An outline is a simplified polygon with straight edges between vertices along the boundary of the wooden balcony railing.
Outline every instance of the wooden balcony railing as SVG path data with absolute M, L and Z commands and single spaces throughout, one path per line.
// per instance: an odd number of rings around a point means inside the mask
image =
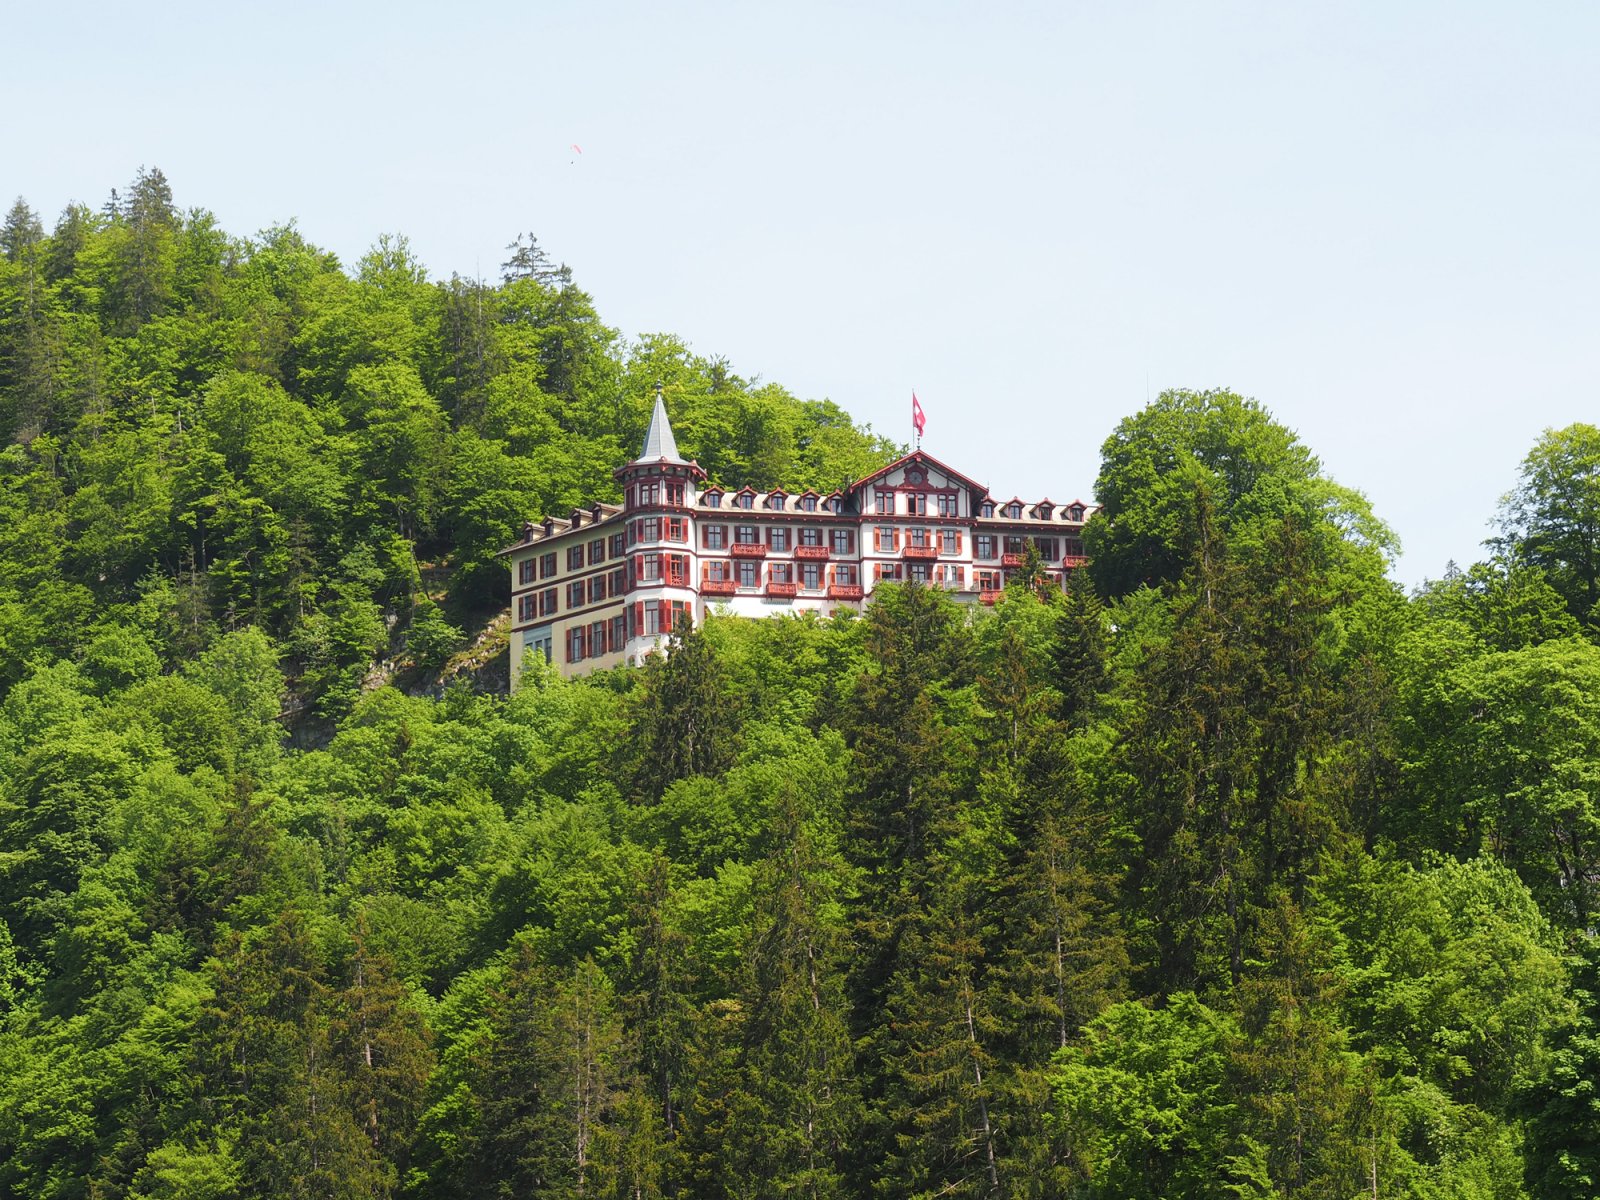
M 730 579 L 704 579 L 700 586 L 700 590 L 703 595 L 714 596 L 733 596 L 737 590 L 736 580 Z
M 792 599 L 797 595 L 798 587 L 796 583 L 790 582 L 770 581 L 766 586 L 766 596 L 773 598 Z
M 1023 553 L 1011 552 L 1002 553 L 1001 560 L 1001 566 L 1004 568 L 1013 568 L 1022 567 L 1025 563 L 1027 556 Z
M 827 592 L 828 597 L 832 599 L 859 600 L 863 598 L 863 586 L 859 584 L 834 583 L 829 585 Z
M 980 602 L 985 605 L 994 605 L 1001 594 L 1000 590 L 982 590 L 979 594 Z
M 938 555 L 938 548 L 932 545 L 921 546 L 909 545 L 904 548 L 903 557 L 909 559 L 936 559 Z
M 830 550 L 827 546 L 805 545 L 796 545 L 794 552 L 795 559 L 805 560 L 818 560 L 825 561 L 830 558 Z
M 1087 562 L 1087 557 L 1080 555 L 1068 555 L 1063 557 L 1062 564 L 1065 568 L 1072 569 L 1084 566 Z
M 767 553 L 767 547 L 760 543 L 741 543 L 735 542 L 729 548 L 730 555 L 736 558 L 764 558 Z

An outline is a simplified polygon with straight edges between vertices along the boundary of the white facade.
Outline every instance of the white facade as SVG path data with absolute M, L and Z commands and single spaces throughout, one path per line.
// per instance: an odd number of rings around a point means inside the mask
M 915 580 L 949 589 L 958 599 L 990 603 L 1033 545 L 1049 575 L 1059 580 L 1083 561 L 1082 528 L 1090 507 L 1084 503 L 997 501 L 981 486 L 919 450 L 834 494 L 733 491 L 707 484 L 699 465 L 680 458 L 659 392 L 643 455 L 616 472 L 626 495 L 624 505 L 599 504 L 525 527 L 522 541 L 501 551 L 512 567 L 512 688 L 517 686 L 524 650 L 542 652 L 567 675 L 638 661 L 668 635 L 681 612 L 697 623 L 712 611 L 755 617 L 862 607 L 879 583 Z

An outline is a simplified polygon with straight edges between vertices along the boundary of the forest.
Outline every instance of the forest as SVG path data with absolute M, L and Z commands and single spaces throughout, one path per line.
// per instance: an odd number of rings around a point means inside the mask
M 900 451 L 828 401 L 802 400 L 668 334 L 625 339 L 530 235 L 515 239 L 497 280 L 430 280 L 403 238 L 385 235 L 351 271 L 288 225 L 239 238 L 145 169 L 100 209 L 69 206 L 51 228 L 18 199 L 0 235 L 0 1195 L 54 1200 L 572 1197 L 718 1200 L 1574 1198 L 1600 1195 L 1600 957 L 1591 916 L 1600 869 L 1600 429 L 1552 429 L 1529 449 L 1479 561 L 1406 594 L 1389 576 L 1394 534 L 1260 403 L 1225 391 L 1172 390 L 1120 422 L 1104 444 L 1084 567 L 1061 589 L 1024 569 L 992 609 L 963 607 L 938 588 L 884 586 L 864 615 L 683 624 L 648 663 L 567 682 L 535 660 L 512 698 L 485 661 L 508 587 L 494 552 L 526 518 L 615 495 L 611 471 L 641 438 L 658 378 L 683 450 L 720 481 L 831 489 Z

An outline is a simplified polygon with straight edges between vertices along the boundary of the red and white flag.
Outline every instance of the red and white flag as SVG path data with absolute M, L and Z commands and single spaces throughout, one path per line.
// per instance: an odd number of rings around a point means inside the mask
M 925 414 L 914 391 L 912 397 L 912 421 L 917 437 L 922 436 L 925 426 Z

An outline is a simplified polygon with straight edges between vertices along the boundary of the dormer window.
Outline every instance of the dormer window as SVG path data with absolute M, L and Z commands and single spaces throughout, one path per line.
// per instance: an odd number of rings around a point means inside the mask
M 768 507 L 774 510 L 782 511 L 785 507 L 786 495 L 781 492 L 774 492 L 770 494 L 768 501 Z
M 1022 512 L 1022 505 L 1014 501 L 1008 505 L 1005 511 L 1005 515 L 1009 518 L 1014 519 L 1020 519 Z
M 808 494 L 800 497 L 800 507 L 802 511 L 813 512 L 817 510 L 817 496 Z
M 829 497 L 824 502 L 824 506 L 827 511 L 837 513 L 840 509 L 840 500 L 836 497 Z
M 1051 519 L 1053 512 L 1053 506 L 1047 503 L 1037 505 L 1035 512 L 1038 518 L 1046 520 Z
M 738 494 L 733 498 L 734 506 L 743 509 L 749 509 L 753 507 L 754 495 L 749 492 L 743 492 Z
M 1070 520 L 1077 522 L 1083 521 L 1085 509 L 1080 505 L 1074 505 L 1069 508 L 1068 513 Z
M 717 508 L 721 507 L 722 499 L 722 492 L 714 490 L 704 493 L 703 500 L 708 507 Z
M 980 505 L 980 515 L 986 518 L 990 518 L 994 517 L 995 507 L 994 502 L 986 500 Z

